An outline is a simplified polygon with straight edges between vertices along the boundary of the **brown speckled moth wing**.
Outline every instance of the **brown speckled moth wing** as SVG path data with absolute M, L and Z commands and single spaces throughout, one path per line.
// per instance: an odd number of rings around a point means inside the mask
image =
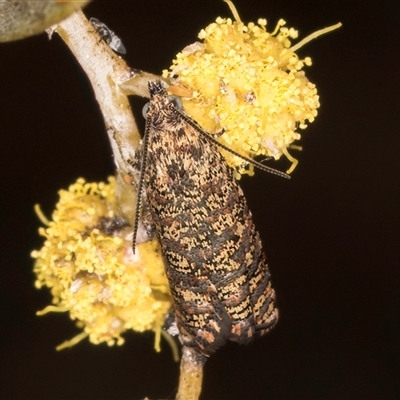
M 229 340 L 247 344 L 256 336 L 263 335 L 277 323 L 278 312 L 275 306 L 275 293 L 271 286 L 270 276 L 261 242 L 243 193 L 233 175 L 233 171 L 226 163 L 212 137 L 203 131 L 198 124 L 183 113 L 167 93 L 160 81 L 149 82 L 150 101 L 146 111 L 146 129 L 143 144 L 142 170 L 139 187 L 144 186 L 158 237 L 166 263 L 166 271 L 174 301 L 175 314 L 182 344 L 197 349 L 200 356 L 209 356 Z

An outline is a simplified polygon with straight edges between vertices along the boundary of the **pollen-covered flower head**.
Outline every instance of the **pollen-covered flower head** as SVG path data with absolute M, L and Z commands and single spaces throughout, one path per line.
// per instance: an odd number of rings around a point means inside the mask
M 156 334 L 156 348 L 159 348 L 159 340 L 165 317 L 171 307 L 171 300 L 160 249 L 157 240 L 148 241 L 137 245 L 135 255 L 132 251 L 132 228 L 126 220 L 116 215 L 115 178 L 110 178 L 108 183 L 88 183 L 80 179 L 67 190 L 60 190 L 60 199 L 53 214 L 53 220 L 47 223 L 47 227 L 39 230 L 40 234 L 46 238 L 44 245 L 39 251 L 32 252 L 32 256 L 36 259 L 34 271 L 37 277 L 36 288 L 50 287 L 53 298 L 53 305 L 46 308 L 41 314 L 51 311 L 62 311 L 69 312 L 71 319 L 76 320 L 79 327 L 83 328 L 82 334 L 60 346 L 62 348 L 70 346 L 87 336 L 92 343 L 122 344 L 124 340 L 120 334 L 129 329 L 141 332 L 152 329 Z
M 170 79 L 173 85 L 184 86 L 192 96 L 183 101 L 186 112 L 192 117 L 208 132 L 215 133 L 224 129 L 224 133 L 218 140 L 236 152 L 250 158 L 260 155 L 279 159 L 283 153 L 293 162 L 298 163 L 288 154 L 287 147 L 300 137 L 297 128 L 303 129 L 316 117 L 319 104 L 319 99 L 315 85 L 306 78 L 303 67 L 311 65 L 311 58 L 300 59 L 291 46 L 291 40 L 296 39 L 299 33 L 292 28 L 285 28 L 285 21 L 280 20 L 273 32 L 267 32 L 267 20 L 259 19 L 257 23 L 244 24 L 240 19 L 232 3 L 225 0 L 229 5 L 236 19 L 218 17 L 215 22 L 200 31 L 198 36 L 201 41 L 191 44 L 178 53 L 171 67 L 163 72 L 163 76 Z M 252 166 L 244 167 L 242 159 L 227 152 L 222 151 L 229 165 L 236 168 L 241 173 L 252 173 Z

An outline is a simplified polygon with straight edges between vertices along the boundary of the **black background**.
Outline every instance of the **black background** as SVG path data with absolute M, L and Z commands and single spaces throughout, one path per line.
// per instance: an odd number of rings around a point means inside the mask
M 281 321 L 271 333 L 246 348 L 231 344 L 220 350 L 206 363 L 202 399 L 400 399 L 400 391 L 399 208 L 400 203 L 398 165 L 400 146 L 398 122 L 399 96 L 399 1 L 361 1 L 235 0 L 242 21 L 249 22 L 266 16 L 270 28 L 281 18 L 300 31 L 301 38 L 318 29 L 340 21 L 345 25 L 341 29 L 309 43 L 299 54 L 312 56 L 313 66 L 307 69 L 307 77 L 318 86 L 321 106 L 318 118 L 303 134 L 304 151 L 296 155 L 301 161 L 290 182 L 259 171 L 253 179 L 243 179 L 242 183 L 264 243 L 278 296 Z M 45 35 L 0 45 L 1 215 L 1 368 L 0 397 L 4 399 L 107 399 L 174 398 L 180 366 L 173 362 L 167 345 L 163 343 L 164 351 L 157 355 L 153 349 L 153 334 L 127 333 L 124 347 L 95 346 L 86 341 L 68 350 L 56 353 L 55 346 L 79 332 L 65 314 L 36 317 L 35 312 L 50 303 L 50 295 L 46 289 L 38 291 L 33 286 L 31 250 L 40 248 L 42 240 L 36 232 L 40 224 L 33 211 L 33 204 L 38 202 L 49 216 L 58 197 L 56 192 L 82 176 L 91 181 L 100 181 L 113 172 L 113 164 L 100 113 L 85 75 L 57 34 L 50 43 Z M 130 66 L 156 73 L 169 66 L 172 58 L 184 46 L 195 41 L 198 31 L 219 16 L 231 16 L 228 7 L 219 0 L 97 1 L 87 7 L 85 14 L 102 20 L 121 37 L 128 50 L 126 58 Z M 134 100 L 137 115 L 144 101 Z

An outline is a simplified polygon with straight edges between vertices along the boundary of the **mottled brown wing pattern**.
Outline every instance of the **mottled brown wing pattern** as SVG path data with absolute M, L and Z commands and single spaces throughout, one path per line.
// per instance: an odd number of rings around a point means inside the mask
M 247 344 L 255 336 L 264 334 L 277 323 L 278 313 L 274 303 L 275 296 L 260 239 L 242 191 L 234 177 L 232 169 L 227 165 L 215 144 L 210 142 L 198 125 L 176 107 L 167 94 L 160 81 L 148 82 L 151 99 L 148 105 L 142 164 L 142 181 L 145 189 L 155 227 L 166 262 L 166 271 L 174 301 L 176 320 L 179 329 L 181 342 L 198 350 L 199 354 L 208 356 L 229 340 Z

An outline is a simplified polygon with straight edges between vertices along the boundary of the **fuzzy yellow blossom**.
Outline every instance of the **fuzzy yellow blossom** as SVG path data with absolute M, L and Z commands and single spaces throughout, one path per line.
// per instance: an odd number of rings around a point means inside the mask
M 202 41 L 191 44 L 178 53 L 171 67 L 163 72 L 163 77 L 170 78 L 173 85 L 182 86 L 192 93 L 192 98 L 183 100 L 185 111 L 191 116 L 209 133 L 216 133 L 224 129 L 224 132 L 218 140 L 236 152 L 247 157 L 264 156 L 279 159 L 283 153 L 293 162 L 290 173 L 298 162 L 290 156 L 287 150 L 290 144 L 302 136 L 295 130 L 306 128 L 307 124 L 314 121 L 319 105 L 319 99 L 315 85 L 306 78 L 303 67 L 311 65 L 311 58 L 300 59 L 291 46 L 291 40 L 297 38 L 298 32 L 292 28 L 286 28 L 284 19 L 279 21 L 274 31 L 270 34 L 266 29 L 267 21 L 259 18 L 258 23 L 244 24 L 230 1 L 225 0 L 229 5 L 236 20 L 218 17 L 215 22 L 200 31 L 198 38 Z M 229 165 L 237 169 L 241 173 L 253 174 L 252 165 L 245 166 L 242 159 L 222 150 Z M 309 41 L 317 36 L 311 35 Z
M 58 349 L 69 347 L 85 337 L 95 344 L 105 342 L 109 345 L 124 343 L 121 333 L 129 329 L 137 331 L 153 330 L 156 334 L 156 347 L 158 351 L 162 326 L 166 315 L 171 307 L 171 298 L 158 243 L 156 240 L 137 245 L 135 255 L 132 251 L 132 230 L 127 221 L 115 215 L 115 179 L 110 177 L 108 183 L 88 183 L 80 179 L 67 190 L 59 191 L 60 199 L 53 214 L 53 220 L 47 223 L 48 227 L 39 229 L 39 233 L 46 238 L 41 250 L 32 252 L 32 257 L 36 259 L 34 270 L 37 278 L 35 285 L 38 289 L 44 286 L 50 288 L 53 298 L 53 305 L 45 308 L 39 315 L 52 311 L 67 311 L 83 332 L 73 339 L 62 344 Z

